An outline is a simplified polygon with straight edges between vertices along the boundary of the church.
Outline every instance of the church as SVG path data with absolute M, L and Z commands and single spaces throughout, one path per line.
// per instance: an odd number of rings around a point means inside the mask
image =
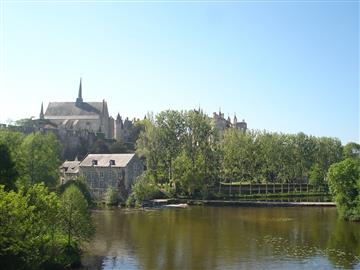
M 95 133 L 103 133 L 106 139 L 114 139 L 118 141 L 123 140 L 126 133 L 125 126 L 130 124 L 126 122 L 132 122 L 127 119 L 123 122 L 122 117 L 118 114 L 115 121 L 113 117 L 109 116 L 108 106 L 105 100 L 98 102 L 84 102 L 82 95 L 82 81 L 80 77 L 80 81 L 78 95 L 75 102 L 50 102 L 44 114 L 43 105 L 41 105 L 40 118 L 42 120 L 46 120 L 60 129 L 73 130 L 86 130 Z

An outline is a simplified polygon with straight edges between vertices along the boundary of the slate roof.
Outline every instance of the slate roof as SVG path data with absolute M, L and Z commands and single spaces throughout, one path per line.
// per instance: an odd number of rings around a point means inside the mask
M 65 170 L 66 173 L 74 173 L 74 174 L 78 173 L 79 169 L 80 161 L 65 161 L 61 166 L 60 168 Z
M 111 167 L 126 167 L 129 162 L 134 158 L 135 154 L 88 154 L 85 158 L 80 164 L 80 167 L 92 167 L 90 166 L 99 167 L 109 167 L 110 161 L 110 160 L 114 160 L 115 161 L 115 165 L 111 165 Z M 93 165 L 93 160 L 97 160 L 97 165 Z
M 84 102 L 80 103 L 70 102 L 50 102 L 45 113 L 45 118 L 51 119 L 58 118 L 72 118 L 80 116 L 88 117 L 89 116 L 98 117 L 102 112 L 103 102 Z

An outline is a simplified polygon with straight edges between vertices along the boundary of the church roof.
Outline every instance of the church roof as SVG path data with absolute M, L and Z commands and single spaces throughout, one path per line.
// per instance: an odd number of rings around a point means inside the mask
M 65 118 L 70 119 L 93 118 L 97 119 L 102 112 L 103 106 L 103 102 L 84 102 L 80 103 L 70 102 L 50 102 L 45 113 L 45 118 L 52 119 L 57 119 L 55 118 L 63 119 Z
M 115 163 L 110 166 L 113 167 L 126 167 L 127 165 L 135 155 L 136 154 L 88 154 L 85 158 L 80 164 L 80 167 L 89 167 L 93 166 L 98 167 L 109 167 L 110 161 L 111 159 Z M 93 165 L 93 160 L 96 161 L 97 165 Z

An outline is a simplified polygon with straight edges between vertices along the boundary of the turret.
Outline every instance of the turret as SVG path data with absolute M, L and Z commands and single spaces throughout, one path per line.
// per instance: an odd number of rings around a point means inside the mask
M 233 125 L 236 126 L 237 122 L 237 120 L 236 113 L 234 113 Z

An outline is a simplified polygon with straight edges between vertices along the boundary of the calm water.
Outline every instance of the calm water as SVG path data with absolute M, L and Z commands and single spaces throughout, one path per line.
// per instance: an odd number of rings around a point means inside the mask
M 169 209 L 145 211 L 108 210 L 96 211 L 93 215 L 97 228 L 97 232 L 86 253 L 83 257 L 84 268 L 93 269 L 229 269 L 330 269 L 335 268 L 360 269 L 360 224 L 344 222 L 338 220 L 335 208 L 243 208 L 221 207 L 205 207 L 197 206 L 184 209 Z

